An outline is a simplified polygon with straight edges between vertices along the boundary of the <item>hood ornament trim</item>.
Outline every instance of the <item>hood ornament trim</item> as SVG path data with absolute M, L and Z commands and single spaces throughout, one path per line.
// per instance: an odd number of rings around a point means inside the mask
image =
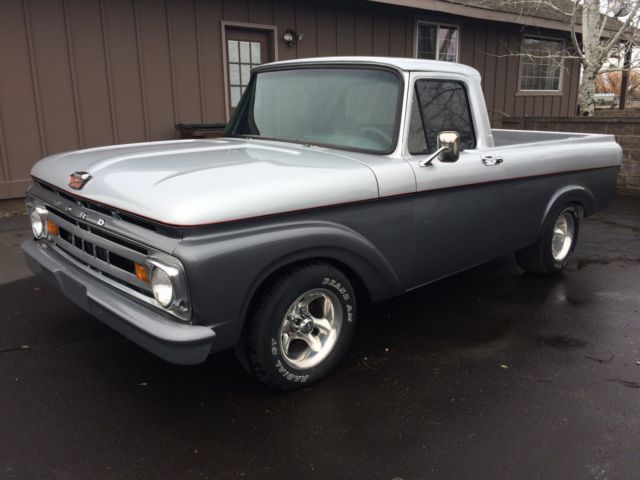
M 75 190 L 79 190 L 83 188 L 86 184 L 92 177 L 88 172 L 84 171 L 77 171 L 70 175 L 68 185 L 71 188 Z

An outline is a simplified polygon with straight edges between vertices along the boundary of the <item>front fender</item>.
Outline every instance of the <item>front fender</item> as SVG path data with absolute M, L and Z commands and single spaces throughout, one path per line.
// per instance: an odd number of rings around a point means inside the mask
M 214 327 L 218 337 L 217 346 L 222 349 L 234 345 L 239 337 L 249 304 L 258 289 L 268 277 L 287 265 L 306 260 L 322 258 L 344 264 L 359 277 L 373 300 L 379 300 L 401 293 L 403 289 L 396 273 L 385 257 L 375 245 L 361 234 L 343 225 L 325 221 L 287 222 L 262 227 L 244 228 L 217 234 L 187 238 L 177 247 L 174 253 L 185 265 L 195 317 L 202 323 Z

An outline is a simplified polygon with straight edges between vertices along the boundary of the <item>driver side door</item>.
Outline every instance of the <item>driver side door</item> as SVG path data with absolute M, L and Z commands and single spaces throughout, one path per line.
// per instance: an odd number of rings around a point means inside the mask
M 415 284 L 420 285 L 457 272 L 504 254 L 503 235 L 504 211 L 503 207 L 505 174 L 501 164 L 486 161 L 485 151 L 478 140 L 474 124 L 476 120 L 471 109 L 468 92 L 472 91 L 462 77 L 458 80 L 430 77 L 414 77 L 407 144 L 408 152 L 407 158 L 416 176 L 417 190 L 414 206 L 414 217 L 416 233 L 415 264 Z M 430 165 L 420 166 L 422 161 L 431 157 L 436 150 L 438 134 L 444 131 L 455 131 L 459 134 L 461 151 L 457 160 L 452 163 L 446 163 L 436 158 Z

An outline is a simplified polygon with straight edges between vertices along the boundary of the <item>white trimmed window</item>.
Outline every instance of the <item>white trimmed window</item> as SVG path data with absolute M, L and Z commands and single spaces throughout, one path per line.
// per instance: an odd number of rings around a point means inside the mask
M 227 39 L 228 53 L 227 52 L 230 105 L 231 108 L 236 108 L 241 97 L 249 83 L 250 79 L 251 69 L 256 66 L 261 64 L 261 43 L 258 41 L 248 41 Z
M 417 58 L 446 61 L 454 62 L 458 62 L 459 38 L 459 28 L 454 25 L 450 25 L 419 21 L 417 24 L 417 43 L 416 54 Z
M 561 80 L 563 68 L 563 58 L 564 44 L 562 40 L 530 36 L 524 36 L 522 42 L 522 46 L 520 66 L 520 91 L 536 91 L 559 92 L 561 89 Z

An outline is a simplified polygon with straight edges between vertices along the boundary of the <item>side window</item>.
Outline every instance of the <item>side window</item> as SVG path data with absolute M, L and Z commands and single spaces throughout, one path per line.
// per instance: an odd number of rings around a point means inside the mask
M 420 106 L 417 97 L 414 91 L 411 107 L 411 114 L 409 126 L 408 141 L 408 150 L 411 155 L 418 155 L 428 153 L 425 131 L 422 120 L 420 110 Z
M 415 116 L 413 110 L 410 125 L 409 153 L 433 153 L 437 148 L 437 135 L 443 131 L 456 131 L 460 136 L 462 149 L 471 149 L 475 147 L 476 141 L 466 88 L 462 83 L 454 81 L 425 79 L 416 81 L 415 88 L 415 96 L 418 101 L 413 103 L 418 105 L 421 119 Z M 423 123 L 427 151 L 415 152 L 411 149 L 419 147 L 413 131 L 419 128 L 414 126 L 420 119 Z

